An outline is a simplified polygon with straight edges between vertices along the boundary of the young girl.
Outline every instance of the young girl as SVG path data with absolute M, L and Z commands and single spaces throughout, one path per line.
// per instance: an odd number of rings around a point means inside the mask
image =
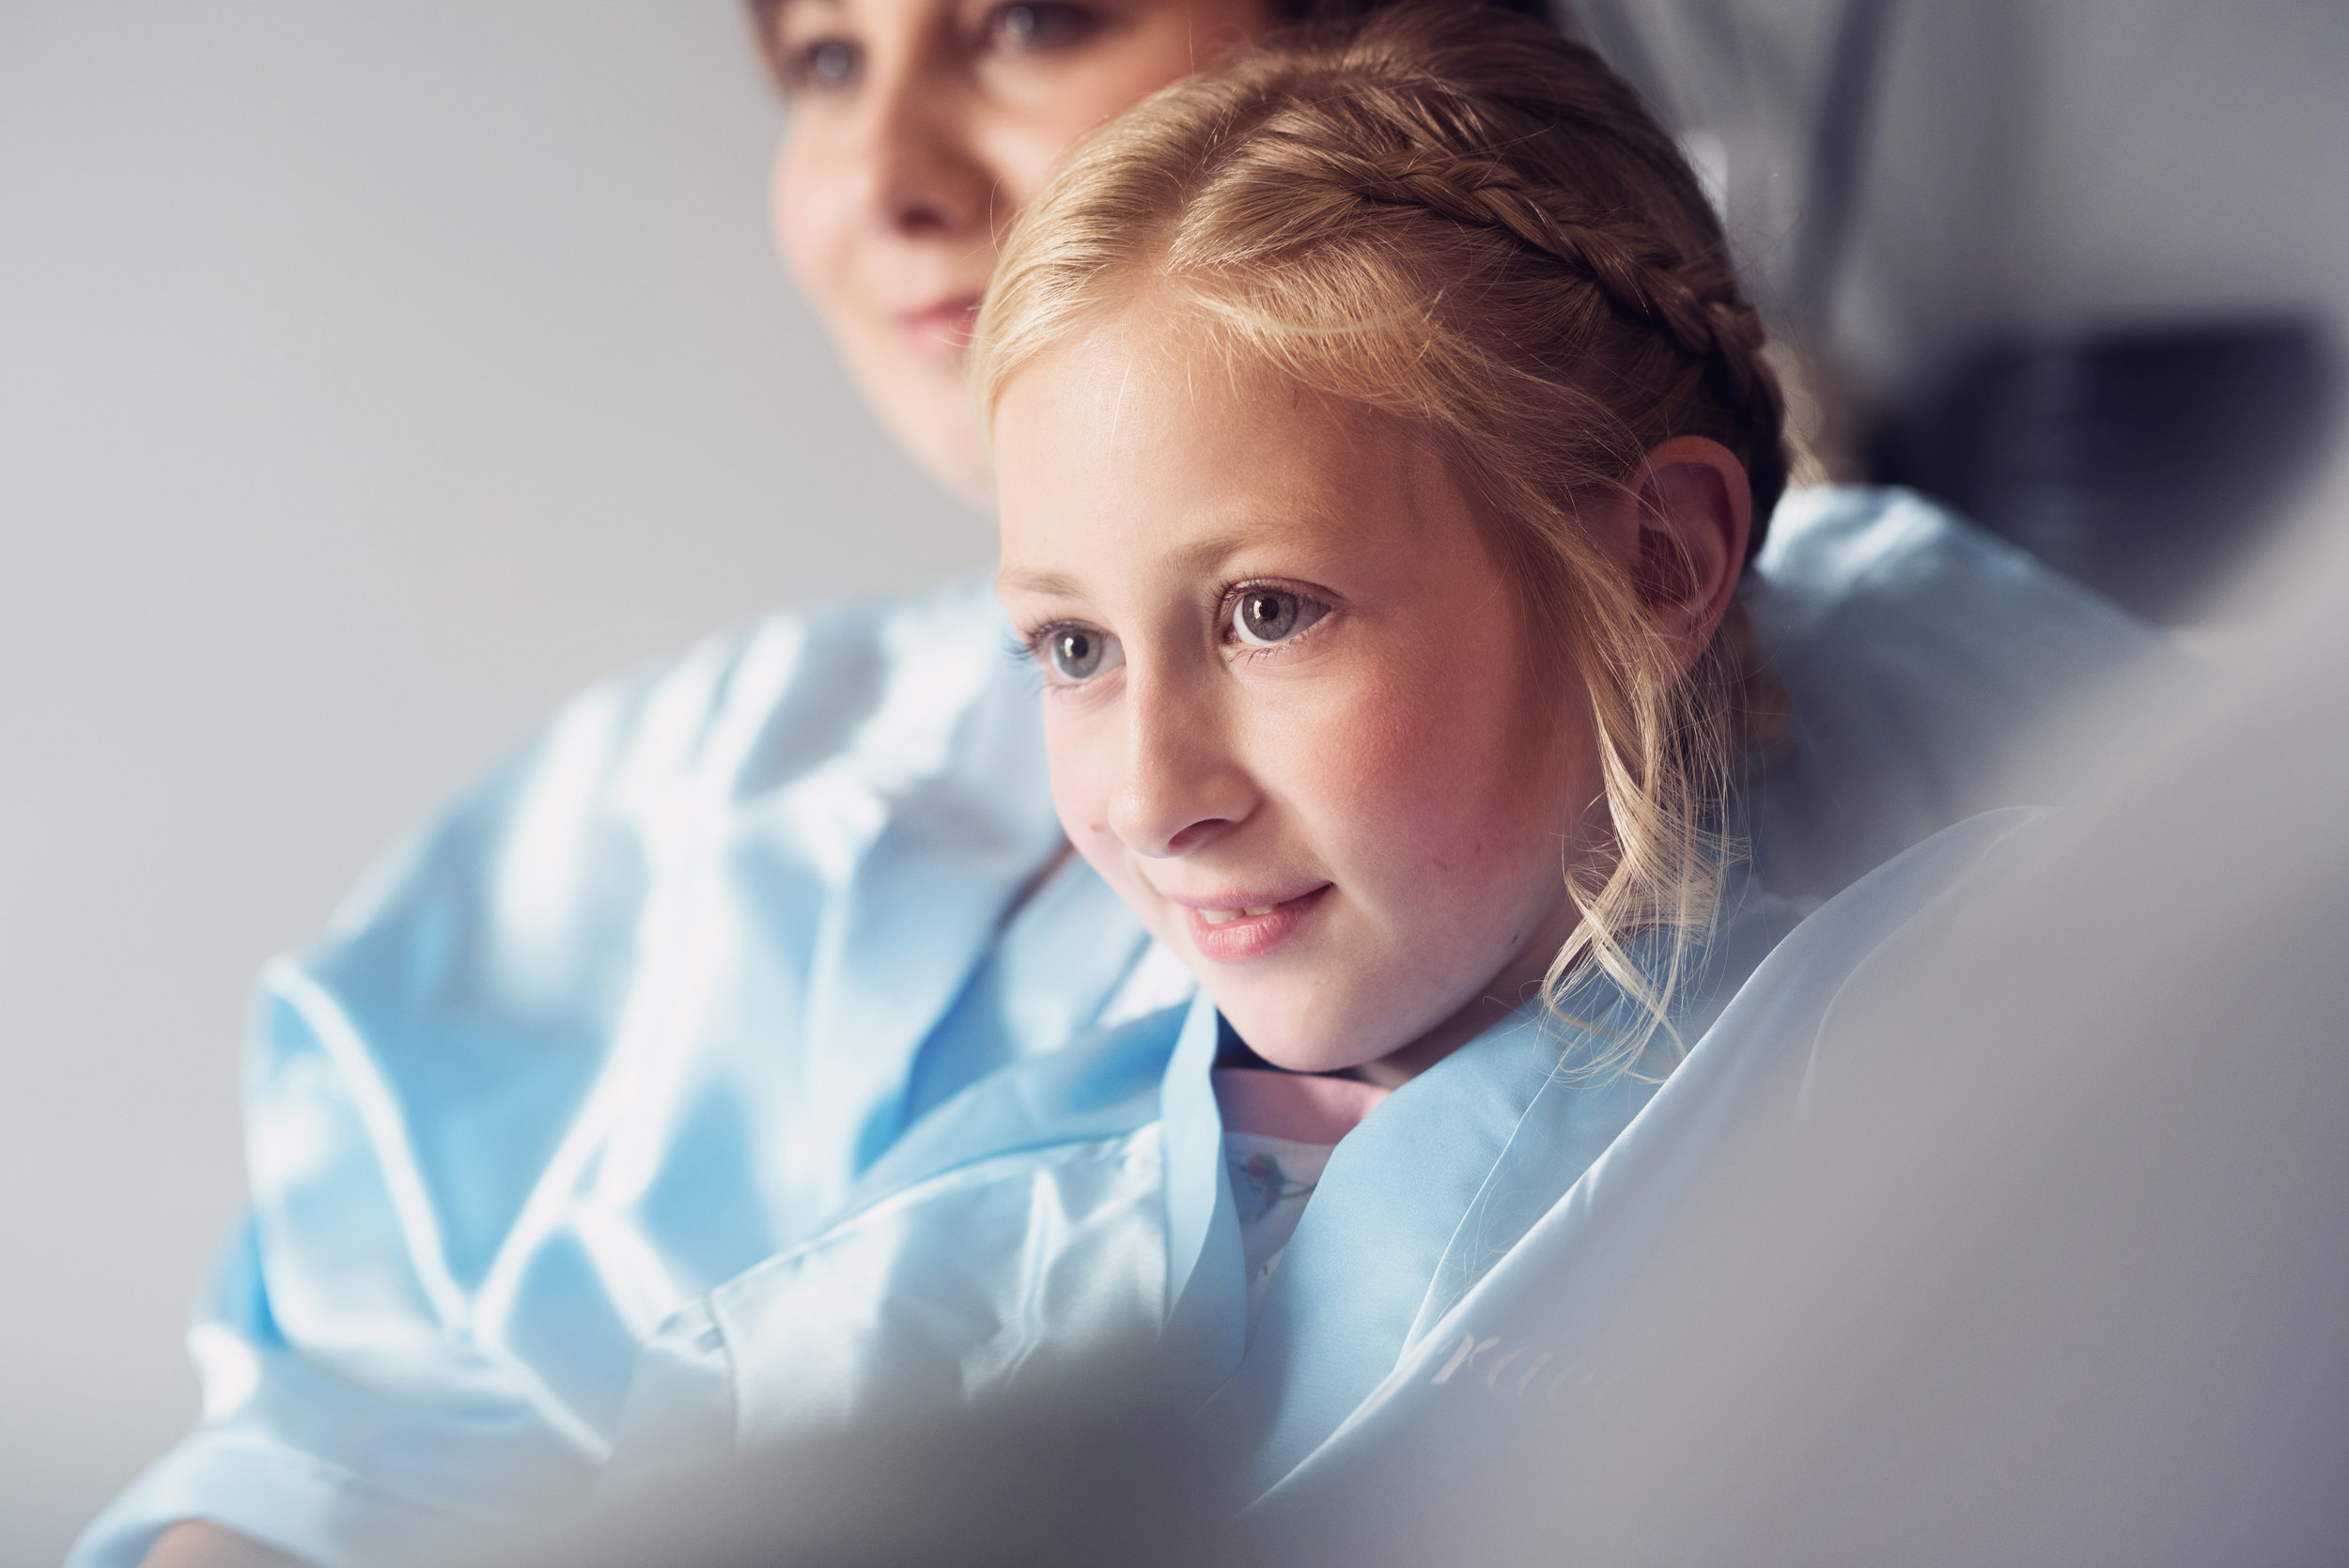
M 689 1308 L 647 1351 L 632 1403 L 638 1452 L 665 1459 L 985 1397 L 1142 1333 L 1252 1495 L 1272 1487 L 1353 1421 L 1385 1382 L 1443 1352 L 1496 1267 L 1575 1266 L 1568 1217 L 1593 1203 L 1592 1165 L 1698 1159 L 1700 1127 L 1786 1058 L 1787 1007 L 1743 1006 L 1651 1108 L 1657 1084 L 1805 910 L 1730 852 L 1756 820 L 1731 786 L 1768 701 L 1750 667 L 1739 583 L 1784 478 L 1780 402 L 1711 211 L 1673 145 L 1595 55 L 1543 31 L 1430 7 L 1308 32 L 1154 99 L 1084 149 L 1020 221 L 983 314 L 972 373 L 997 456 L 1004 543 L 998 590 L 1040 675 L 1054 800 L 1071 843 L 1203 986 L 1199 1001 L 996 1075 L 938 1110 L 869 1172 L 848 1218 Z M 2008 831 L 2004 822 L 1957 829 L 1853 889 L 1773 957 L 1768 992 L 1806 1005 Z

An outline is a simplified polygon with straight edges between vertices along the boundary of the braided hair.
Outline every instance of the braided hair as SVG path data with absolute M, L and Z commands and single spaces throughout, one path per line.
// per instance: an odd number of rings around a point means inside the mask
M 1783 397 L 1761 352 L 1766 338 L 1761 321 L 1715 244 L 1688 255 L 1668 234 L 1634 222 L 1595 222 L 1563 210 L 1509 165 L 1485 157 L 1435 157 L 1417 147 L 1386 159 L 1336 156 L 1332 172 L 1365 201 L 1425 210 L 1462 224 L 1489 226 L 1588 280 L 1619 316 L 1660 332 L 1688 362 L 1687 377 L 1709 380 L 1723 403 L 1711 433 L 1734 437 L 1754 494 L 1758 523 L 1750 537 L 1749 557 L 1759 549 L 1766 532 L 1766 518 L 1787 481 Z
M 1787 478 L 1781 395 L 1763 357 L 1764 328 L 1737 282 L 1719 224 L 1678 147 L 1596 54 L 1533 21 L 1452 0 L 1408 0 L 1365 16 L 1297 27 L 1146 101 L 1079 150 L 1012 231 L 982 316 L 970 366 L 984 420 L 1019 369 L 1102 313 L 1143 308 L 1192 333 L 1209 360 L 1268 369 L 1319 393 L 1392 413 L 1424 433 L 1469 491 L 1538 632 L 1576 679 L 1559 700 L 1587 700 L 1600 741 L 1606 851 L 1566 868 L 1581 922 L 1549 972 L 1553 1007 L 1596 972 L 1645 1006 L 1617 1058 L 1636 1062 L 1658 1031 L 1672 1039 L 1672 1002 L 1718 904 L 1732 765 L 1759 680 L 1746 659 L 1742 604 L 1691 668 L 1649 613 L 1671 567 L 1647 579 L 1609 553 L 1581 520 L 1582 509 L 1635 489 L 1648 452 L 1676 436 L 1712 438 L 1740 460 L 1753 496 L 1755 551 Z

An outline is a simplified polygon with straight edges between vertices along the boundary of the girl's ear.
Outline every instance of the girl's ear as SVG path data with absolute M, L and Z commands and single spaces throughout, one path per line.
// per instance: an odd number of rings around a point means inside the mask
M 1752 513 L 1751 489 L 1742 463 L 1720 443 L 1703 437 L 1678 437 L 1648 452 L 1626 499 L 1625 533 L 1636 529 L 1635 567 L 1640 589 L 1657 629 L 1673 647 L 1684 671 L 1703 652 L 1729 606 L 1745 564 Z

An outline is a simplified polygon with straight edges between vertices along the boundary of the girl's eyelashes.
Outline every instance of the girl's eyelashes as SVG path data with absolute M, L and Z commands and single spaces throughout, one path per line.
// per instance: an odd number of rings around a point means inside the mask
M 1232 640 L 1246 649 L 1268 649 L 1293 640 L 1327 615 L 1331 606 L 1293 590 L 1264 584 L 1239 586 L 1231 596 L 1227 622 Z
M 1294 641 L 1331 613 L 1332 605 L 1294 589 L 1259 582 L 1227 590 L 1220 616 L 1222 642 L 1251 653 L 1264 653 Z M 1097 627 L 1075 621 L 1050 621 L 1020 634 L 1012 650 L 1033 660 L 1042 672 L 1048 687 L 1071 688 L 1089 685 L 1123 666 L 1126 653 L 1118 637 Z
M 1028 638 L 1028 647 L 1047 675 L 1049 684 L 1065 687 L 1087 684 L 1123 664 L 1123 648 L 1115 638 L 1097 629 L 1074 623 L 1055 623 L 1038 629 Z

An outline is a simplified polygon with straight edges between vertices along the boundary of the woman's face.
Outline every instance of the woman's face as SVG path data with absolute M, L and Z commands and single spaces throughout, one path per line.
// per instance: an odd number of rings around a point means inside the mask
M 772 197 L 779 245 L 790 271 L 827 322 L 863 394 L 897 440 L 933 474 L 973 499 L 988 492 L 987 474 L 961 374 L 963 353 L 1001 234 L 1083 133 L 1269 24 L 1268 0 L 783 0 L 772 22 L 791 117 L 776 161 Z
M 1178 336 L 1137 311 L 1024 368 L 1003 391 L 995 424 L 1003 552 L 998 590 L 1041 665 L 1052 783 L 1061 820 L 1077 847 L 1200 978 L 1248 1044 L 1280 1066 L 1397 1080 L 1493 1021 L 1537 982 L 1576 920 L 1562 877 L 1601 784 L 1589 715 L 1537 653 L 1468 496 L 1425 444 L 1391 418 L 1313 396 L 1268 377 L 1239 380 L 1186 364 Z

